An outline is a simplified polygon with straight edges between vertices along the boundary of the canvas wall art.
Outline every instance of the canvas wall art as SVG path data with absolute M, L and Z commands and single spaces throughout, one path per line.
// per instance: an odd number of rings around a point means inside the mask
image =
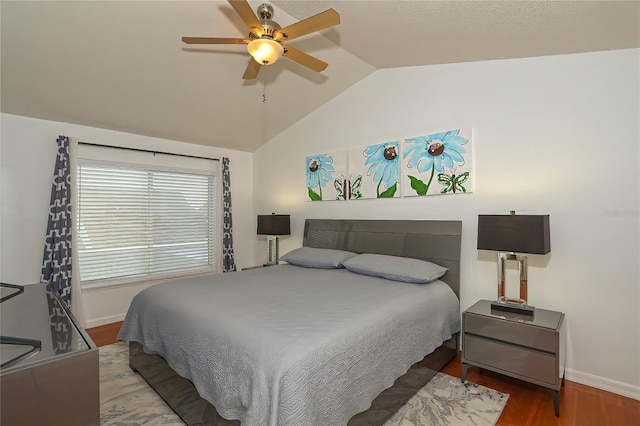
M 351 149 L 343 152 L 315 155 L 306 157 L 306 173 L 307 193 L 309 201 L 412 197 L 441 194 L 448 195 L 468 193 L 473 191 L 473 171 L 471 129 L 453 129 L 451 130 Z
M 393 141 L 385 143 L 372 145 L 348 151 L 348 170 L 350 174 L 358 183 L 358 196 L 351 199 L 389 198 L 395 198 L 400 197 L 401 193 L 399 190 L 400 182 L 400 141 Z
M 422 196 L 438 194 L 456 194 L 472 192 L 473 188 L 471 129 L 454 129 L 447 131 L 420 136 L 403 140 L 403 196 Z
M 344 192 L 336 185 L 336 181 L 342 181 L 347 174 L 347 152 L 340 152 L 338 153 L 320 154 L 306 157 L 306 180 L 308 201 L 339 200 L 344 199 Z

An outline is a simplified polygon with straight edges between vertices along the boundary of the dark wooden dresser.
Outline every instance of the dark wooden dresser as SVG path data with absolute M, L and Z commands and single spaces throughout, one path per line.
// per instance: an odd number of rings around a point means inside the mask
M 100 418 L 99 395 L 99 360 L 98 349 L 64 305 L 58 294 L 47 283 L 26 285 L 22 288 L 0 287 L 2 300 L 0 308 L 2 343 L 0 347 L 0 401 L 2 409 L 0 413 L 0 424 L 9 426 L 30 425 L 51 425 L 80 426 L 99 425 Z

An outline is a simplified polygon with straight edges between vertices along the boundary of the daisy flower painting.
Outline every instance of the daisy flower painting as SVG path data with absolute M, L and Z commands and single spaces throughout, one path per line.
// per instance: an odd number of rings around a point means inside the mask
M 362 176 L 361 191 L 361 198 L 396 198 L 400 196 L 399 186 L 400 186 L 400 141 L 390 142 L 367 146 L 362 148 L 349 151 L 349 171 L 356 174 L 358 176 Z
M 306 175 L 307 197 L 307 201 L 337 200 L 339 196 L 334 185 L 334 181 L 337 176 L 343 175 L 346 171 L 346 152 L 334 154 L 322 154 L 306 157 Z
M 454 129 L 447 131 L 405 139 L 403 143 L 404 187 L 403 196 L 421 196 L 437 194 L 455 194 L 472 192 L 473 184 L 471 137 L 471 130 Z

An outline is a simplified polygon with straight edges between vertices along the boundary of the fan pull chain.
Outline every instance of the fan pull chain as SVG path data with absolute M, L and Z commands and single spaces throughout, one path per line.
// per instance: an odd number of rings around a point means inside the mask
M 267 103 L 266 92 L 266 88 L 264 82 L 263 83 L 263 89 L 262 102 L 266 104 Z

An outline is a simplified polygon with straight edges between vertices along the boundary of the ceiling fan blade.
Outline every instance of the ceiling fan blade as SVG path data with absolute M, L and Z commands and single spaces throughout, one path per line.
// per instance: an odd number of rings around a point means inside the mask
M 285 49 L 284 57 L 285 57 L 313 70 L 317 72 L 323 71 L 328 65 L 327 63 L 320 60 L 299 50 L 286 45 L 282 45 Z
M 263 29 L 262 25 L 256 15 L 253 11 L 251 7 L 246 0 L 228 0 L 230 4 L 245 23 L 251 32 L 257 33 L 255 35 L 261 36 Z
M 310 33 L 334 26 L 340 23 L 340 15 L 333 9 L 329 9 L 325 11 L 286 27 L 275 31 L 275 39 L 287 41 Z
M 257 76 L 262 66 L 261 64 L 260 64 L 252 58 L 251 58 L 244 73 L 242 78 L 246 80 L 249 80 L 257 78 Z
M 247 44 L 251 41 L 249 39 L 237 38 L 226 38 L 204 37 L 182 37 L 182 42 L 189 44 Z

